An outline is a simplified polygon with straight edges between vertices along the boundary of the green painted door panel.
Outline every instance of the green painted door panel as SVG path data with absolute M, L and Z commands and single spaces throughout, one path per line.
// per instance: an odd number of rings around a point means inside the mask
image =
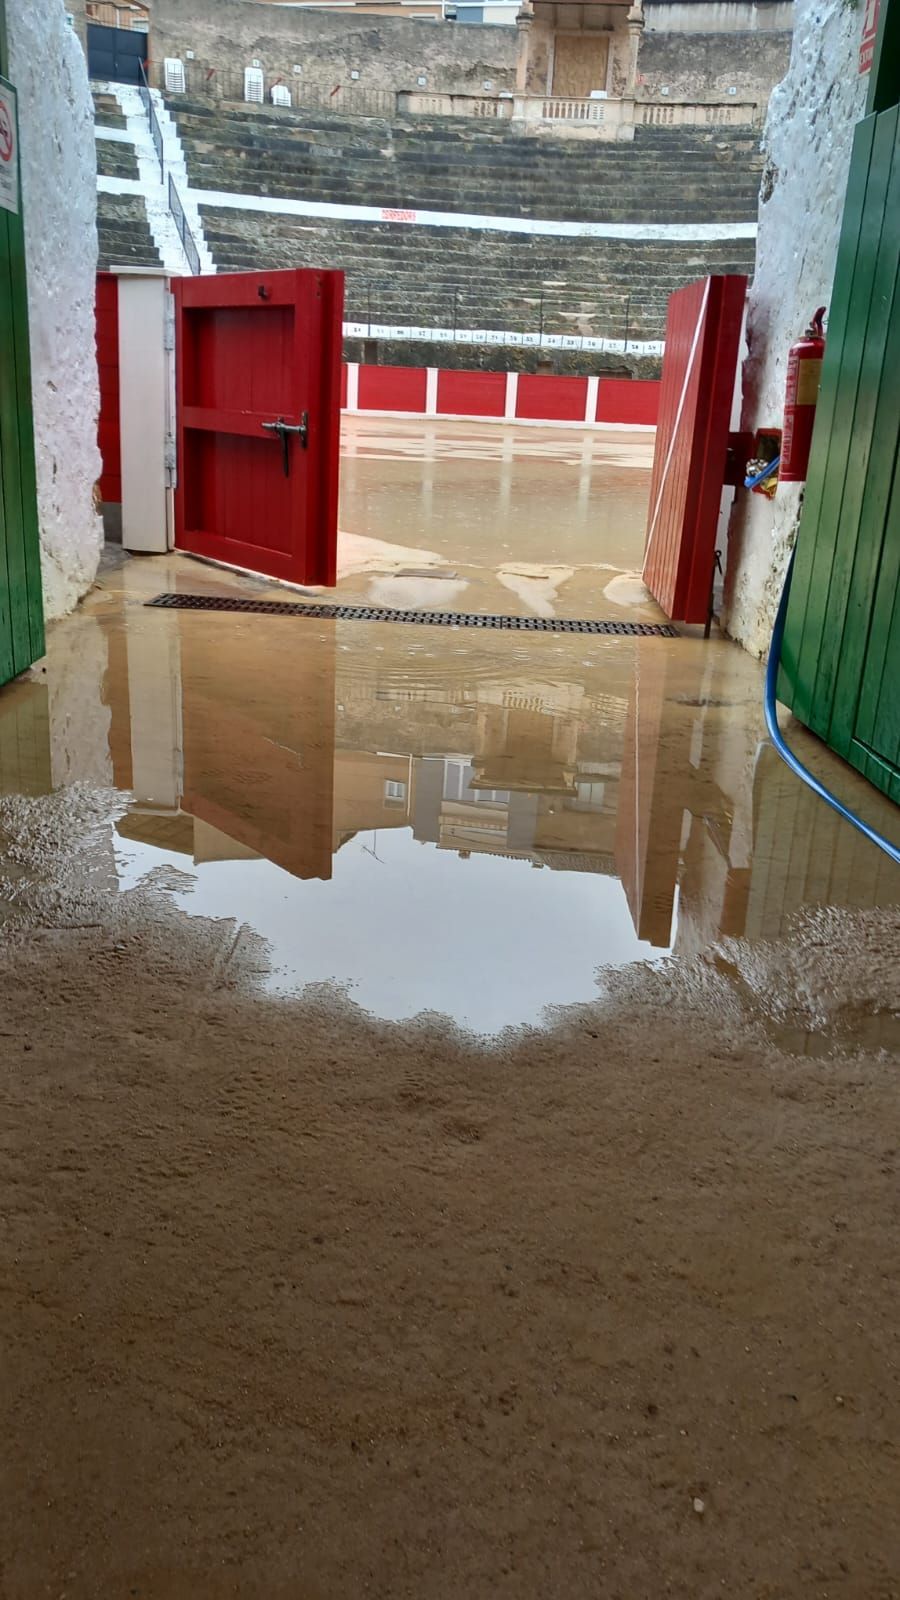
M 0 209 L 0 683 L 7 681 L 30 666 L 45 651 L 35 471 L 23 217 L 20 202 L 18 212 Z M 0 76 L 7 68 L 4 5 L 0 0 Z
M 780 692 L 797 716 L 880 787 L 895 796 L 900 768 L 900 709 L 896 690 L 900 679 L 900 479 L 897 468 L 900 445 L 900 108 L 895 104 L 860 123 L 856 132 L 838 257 L 820 399 L 786 627 Z
M 893 481 L 894 488 L 886 520 L 886 531 L 862 670 L 860 691 L 853 729 L 853 739 L 868 753 L 900 773 L 900 475 L 895 457 Z
M 828 332 L 802 517 L 794 562 L 794 572 L 784 636 L 779 696 L 808 726 L 813 726 L 814 681 L 837 530 L 837 520 L 829 516 L 826 488 L 832 480 L 831 461 L 842 445 L 838 403 L 844 374 L 844 343 L 856 267 L 859 233 L 865 206 L 868 173 L 877 118 L 869 117 L 856 128 L 828 326 Z
M 855 408 L 848 443 L 848 458 L 838 513 L 839 531 L 831 579 L 832 594 L 816 677 L 816 698 L 823 706 L 832 702 L 827 736 L 836 749 L 845 755 L 853 727 L 874 594 L 878 585 L 900 433 L 900 253 L 900 148 L 898 107 L 878 118 L 873 167 L 880 134 L 884 134 L 880 169 L 889 168 L 880 234 L 873 256 L 871 278 L 866 281 L 868 305 L 853 306 L 851 316 L 860 350 Z M 869 230 L 872 246 L 877 228 Z

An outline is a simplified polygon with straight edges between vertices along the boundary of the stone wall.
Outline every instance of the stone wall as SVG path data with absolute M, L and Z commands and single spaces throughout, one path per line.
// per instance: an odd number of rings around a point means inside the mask
M 482 93 L 486 81 L 498 92 L 516 87 L 517 31 L 507 26 L 458 27 L 397 17 L 379 17 L 263 5 L 250 0 L 192 0 L 189 7 L 180 0 L 154 0 L 151 17 L 150 51 L 155 63 L 168 56 L 183 58 L 192 50 L 195 60 L 236 82 L 253 60 L 260 60 L 268 83 L 281 76 L 288 85 L 312 84 L 326 87 L 358 85 L 361 89 L 397 91 L 422 87 L 443 92 Z
M 103 532 L 93 505 L 93 489 L 102 469 L 97 443 L 99 396 L 95 344 L 94 300 L 97 261 L 96 178 L 93 111 L 84 56 L 77 36 L 67 22 L 63 0 L 6 0 L 11 76 L 18 90 L 28 285 L 36 462 L 45 610 L 49 620 L 71 610 L 95 578 Z
M 646 29 L 642 38 L 638 56 L 637 97 L 641 99 L 705 102 L 741 101 L 754 102 L 764 108 L 775 84 L 784 76 L 790 59 L 791 37 L 790 31 L 730 32 L 665 32 Z
M 749 302 L 746 358 L 743 370 L 743 428 L 754 431 L 763 426 L 781 427 L 788 348 L 802 332 L 815 307 L 830 301 L 854 126 L 863 113 L 868 80 L 858 74 L 858 47 L 864 11 L 839 0 L 797 0 L 794 39 L 789 73 L 772 94 L 764 137 L 766 163 L 762 184 L 756 271 Z M 731 520 L 724 620 L 728 631 L 755 655 L 766 653 L 788 558 L 795 538 L 802 497 L 802 485 L 779 485 L 775 499 L 740 493 Z

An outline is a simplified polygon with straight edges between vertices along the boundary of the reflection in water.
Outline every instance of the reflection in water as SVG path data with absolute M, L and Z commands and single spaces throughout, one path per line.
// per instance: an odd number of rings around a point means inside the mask
M 24 680 L 10 684 L 0 699 L 0 795 L 16 795 L 36 796 L 48 793 L 52 787 L 49 703 L 48 689 L 44 683 Z
M 291 623 L 230 615 L 168 614 L 117 606 L 92 623 L 94 685 L 70 670 L 72 639 L 84 636 L 85 617 L 53 630 L 49 683 L 14 684 L 0 699 L 0 794 L 46 792 L 57 782 L 113 783 L 123 795 L 114 848 L 120 884 L 128 888 L 161 864 L 181 870 L 166 877 L 185 912 L 238 919 L 270 942 L 275 989 L 329 979 L 347 984 L 358 1003 L 387 1018 L 438 1009 L 483 1032 L 540 1019 L 543 1007 L 594 998 L 597 967 L 707 951 L 723 938 L 777 939 L 804 905 L 875 906 L 900 900 L 899 878 L 860 837 L 802 787 L 761 740 L 758 666 L 734 649 L 691 641 L 491 637 L 441 636 L 378 625 Z M 868 806 L 881 804 L 859 780 Z

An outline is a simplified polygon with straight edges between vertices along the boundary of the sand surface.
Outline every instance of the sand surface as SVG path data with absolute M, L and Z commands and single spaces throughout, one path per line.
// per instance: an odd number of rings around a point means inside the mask
M 0 1592 L 5 1600 L 383 1597 L 440 1600 L 508 1595 L 526 1600 L 821 1596 L 884 1600 L 900 1592 L 896 1253 L 898 1232 L 897 1059 L 854 1045 L 856 1021 L 894 1003 L 899 937 L 894 913 L 829 911 L 805 919 L 788 946 L 757 944 L 749 980 L 722 956 L 613 975 L 607 998 L 486 1046 L 437 1019 L 379 1024 L 325 988 L 290 1002 L 259 994 L 267 953 L 240 925 L 176 912 L 165 873 L 112 897 L 102 875 L 114 796 L 77 787 L 46 798 L 0 800 L 2 1083 L 0 1278 L 3 1342 Z M 779 1042 L 788 1024 L 806 1029 L 814 1053 L 791 1057 Z

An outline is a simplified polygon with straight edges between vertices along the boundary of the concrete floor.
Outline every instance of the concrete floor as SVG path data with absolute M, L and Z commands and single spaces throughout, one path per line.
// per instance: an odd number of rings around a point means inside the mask
M 164 589 L 257 593 L 254 582 L 179 558 L 111 559 L 80 613 L 52 629 L 46 665 L 0 693 L 0 940 L 5 1058 L 0 1168 L 4 1468 L 0 1478 L 1 1600 L 52 1596 L 478 1597 L 837 1596 L 883 1600 L 898 1593 L 896 1300 L 899 873 L 794 780 L 763 740 L 760 666 L 724 641 L 509 634 L 147 610 L 143 600 Z M 654 616 L 634 583 L 647 487 L 646 440 L 369 422 L 346 437 L 342 594 L 393 602 L 467 610 Z M 795 727 L 803 757 L 884 831 L 896 833 L 896 810 Z M 398 574 L 444 564 L 457 578 Z

